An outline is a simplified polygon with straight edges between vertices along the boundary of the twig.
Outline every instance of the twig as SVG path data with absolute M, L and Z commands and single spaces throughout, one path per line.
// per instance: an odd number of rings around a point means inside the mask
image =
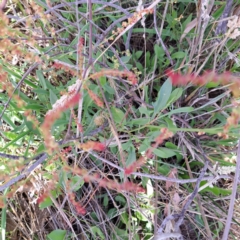
M 157 175 L 149 174 L 138 172 L 133 172 L 131 175 L 142 177 L 146 177 L 150 179 L 153 179 L 165 181 L 182 184 L 193 183 L 197 182 L 198 180 L 198 178 L 183 179 L 171 178 L 161 175 Z M 232 179 L 232 177 L 228 175 L 219 175 L 217 176 L 210 176 L 202 178 L 202 181 L 206 180 L 207 181 L 216 181 L 220 179 Z
M 203 156 L 205 160 L 205 164 L 200 174 L 198 179 L 197 180 L 196 185 L 193 192 L 190 196 L 183 208 L 180 214 L 180 218 L 178 220 L 175 225 L 175 232 L 178 232 L 179 230 L 180 225 L 181 225 L 184 218 L 186 212 L 190 205 L 194 199 L 198 192 L 198 190 L 200 186 L 201 181 L 202 181 L 205 174 L 207 170 L 209 162 L 209 161 L 203 154 Z
M 174 214 L 167 216 L 163 221 L 160 227 L 157 232 L 157 234 L 161 234 L 163 231 L 167 223 L 168 222 L 175 219 L 177 219 L 181 216 L 178 214 Z
M 159 180 L 172 182 L 181 184 L 192 183 L 196 182 L 200 179 L 189 178 L 191 179 L 181 179 L 171 178 L 159 175 L 159 176 L 137 172 L 133 172 L 132 175 L 136 176 L 145 177 L 152 179 L 156 179 Z M 38 160 L 36 160 L 35 164 L 37 164 L 37 166 L 33 169 L 30 172 L 30 168 L 24 172 L 25 174 L 24 176 L 20 177 L 22 175 L 17 176 L 17 177 L 12 179 L 8 182 L 0 187 L 0 191 L 2 191 L 11 186 L 17 182 L 22 179 L 26 176 L 39 165 L 43 162 L 46 158 L 38 164 L 36 162 L 38 162 Z M 102 161 L 117 169 L 118 169 L 123 172 L 125 170 L 124 169 L 113 163 L 103 158 L 92 152 L 91 153 L 91 154 Z M 210 181 L 214 179 L 216 181 L 219 179 L 227 179 L 231 178 L 230 176 L 226 175 L 221 175 L 214 177 L 215 176 L 205 177 L 201 179 L 202 181 L 205 180 Z M 40 158 L 39 161 L 44 156 L 48 154 L 44 153 L 40 156 L 39 155 L 35 158 L 40 157 Z M 67 143 L 70 142 L 74 141 L 72 140 L 68 140 Z
M 92 25 L 91 21 L 92 22 L 92 0 L 88 0 L 88 4 L 89 20 L 90 20 L 89 23 L 89 60 L 88 64 L 91 65 L 92 63 L 92 46 L 93 36 Z
M 199 58 L 201 54 L 200 53 L 202 49 L 203 39 L 205 31 L 208 25 L 208 23 L 210 19 L 209 13 L 211 12 L 212 8 L 214 5 L 214 0 L 209 0 L 207 1 L 201 1 L 200 6 L 200 15 L 198 18 L 198 25 L 197 36 L 194 46 L 195 44 L 195 48 L 198 48 L 198 53 L 196 57 L 196 66 L 198 66 Z
M 13 96 L 13 95 L 15 92 L 20 86 L 25 79 L 32 71 L 33 70 L 40 64 L 38 63 L 34 63 L 33 65 L 29 67 L 29 68 L 24 74 L 22 78 L 17 85 L 14 90 L 12 94 L 9 98 L 7 102 L 4 106 L 4 110 L 3 108 L 2 112 L 0 116 L 0 122 L 2 118 L 4 113 L 6 110 Z
M 207 232 L 208 238 L 210 240 L 214 239 L 212 237 L 212 236 L 206 216 L 205 212 L 202 205 L 201 199 L 199 195 L 199 193 L 196 197 L 197 203 L 198 203 L 201 215 L 204 222 L 205 228 Z M 190 177 L 193 178 L 193 176 L 189 163 L 188 158 L 186 156 L 185 149 L 182 145 L 182 148 L 183 156 L 185 156 L 185 161 L 189 174 Z M 195 184 L 193 183 L 192 185 L 194 189 L 195 185 Z
M 229 52 L 228 51 L 228 55 L 223 61 L 222 59 L 222 63 L 219 64 L 218 69 L 217 68 L 218 73 L 220 73 L 223 67 L 223 65 L 227 63 L 227 61 L 231 60 L 229 59 L 234 59 L 236 63 L 237 55 L 239 54 L 240 50 L 240 48 L 237 48 L 237 49 L 232 52 L 233 53 Z
M 231 198 L 229 207 L 228 211 L 228 215 L 227 218 L 223 235 L 222 240 L 227 240 L 231 225 L 233 214 L 234 209 L 234 205 L 236 197 L 237 189 L 239 180 L 240 172 L 240 141 L 239 139 L 238 144 L 237 159 L 235 175 L 233 184 Z
M 42 153 L 33 158 L 32 159 L 24 157 L 25 160 L 36 160 L 30 167 L 18 176 L 12 179 L 8 182 L 0 186 L 0 192 L 11 186 L 17 182 L 21 180 L 31 173 L 35 168 L 44 162 L 47 157 L 47 153 Z M 105 122 L 101 127 L 97 128 L 90 132 L 89 132 L 88 136 L 83 137 L 85 138 L 88 138 L 89 136 L 93 136 L 97 134 L 103 130 L 107 125 L 107 122 Z M 1 153 L 0 152 L 0 156 L 1 156 L 12 159 L 18 159 L 23 158 L 20 156 L 15 156 L 7 154 Z M 75 141 L 77 139 L 73 139 L 65 141 L 63 140 L 58 142 L 59 145 L 61 145 Z M 109 163 L 110 163 L 107 159 L 106 161 Z M 123 170 L 122 167 L 120 170 L 124 171 Z M 116 167 L 116 165 L 113 166 Z M 104 161 L 103 159 L 102 161 Z
M 80 44 L 79 46 L 80 40 L 80 26 L 81 25 L 77 24 L 78 37 L 77 52 L 77 57 L 76 66 L 79 68 L 77 72 L 77 79 L 83 79 L 82 73 L 84 68 L 84 66 L 79 66 L 79 60 L 81 56 L 79 55 L 83 53 L 81 51 L 79 54 L 79 50 Z M 79 87 L 76 92 L 82 91 L 80 93 L 81 96 L 78 103 L 78 109 L 77 120 L 80 124 L 82 120 L 82 113 L 83 99 L 83 95 L 82 82 L 84 81 L 81 81 L 81 83 Z M 76 1 L 75 4 L 75 11 L 77 23 L 79 22 L 79 16 L 78 5 Z M 79 128 L 79 125 L 77 125 L 77 130 L 76 135 L 77 139 L 80 135 L 81 137 L 81 142 L 83 141 L 81 132 Z M 82 75 L 80 76 L 79 77 L 79 72 Z M 84 65 L 83 61 L 82 64 Z M 81 68 L 83 69 L 80 69 Z
M 119 33 L 111 44 L 112 46 L 115 43 L 128 31 L 143 17 L 145 16 L 147 11 L 143 12 L 142 12 L 141 16 L 137 16 L 133 23 L 129 24 L 121 33 Z M 143 10 L 150 10 L 154 8 L 160 1 L 161 3 L 161 0 L 157 0 L 155 1 L 148 7 Z M 102 52 L 97 58 L 94 62 L 94 63 L 99 59 L 107 52 L 110 47 L 107 48 L 103 51 Z M 118 21 L 114 21 L 116 22 L 120 21 L 120 19 L 116 20 Z M 129 17 L 128 15 L 127 18 Z M 106 34 L 106 31 L 105 32 Z
M 108 160 L 101 157 L 97 154 L 91 151 L 91 155 L 95 157 L 96 157 L 96 159 L 100 160 L 105 163 L 123 172 L 125 170 L 123 168 L 115 164 Z
M 71 113 L 69 119 L 67 131 L 64 138 L 64 142 L 70 138 L 72 138 L 71 133 L 71 128 L 73 115 L 72 114 L 72 110 L 71 108 Z
M 153 236 L 155 237 L 151 240 L 165 240 L 172 239 L 172 238 L 180 240 L 183 239 L 182 235 L 179 233 L 160 233 L 162 234 L 157 234 Z
M 106 37 L 108 33 L 112 32 L 112 31 L 118 23 L 120 23 L 125 20 L 129 17 L 133 16 L 131 15 L 126 15 L 118 19 L 108 26 L 108 27 L 100 36 L 93 49 L 93 52 L 95 52 L 98 48 L 100 44 L 104 42 L 104 40 Z M 111 48 L 109 47 L 113 45 L 113 44 L 112 42 L 111 44 L 107 49 Z M 114 43 L 116 41 L 115 39 Z M 130 27 L 129 29 L 131 29 Z M 97 59 L 98 61 L 98 58 Z
M 46 13 L 44 14 L 48 14 L 55 10 L 66 6 L 66 5 L 69 6 L 74 4 L 78 5 L 81 4 L 88 3 L 89 0 L 81 0 L 79 1 L 66 3 L 62 3 L 54 6 L 54 7 L 51 8 L 44 12 Z M 127 15 L 131 14 L 125 9 L 121 7 L 120 6 L 110 2 L 99 1 L 95 0 L 91 0 L 92 3 L 96 4 L 105 5 L 116 9 L 122 12 L 126 15 Z
M 226 3 L 224 10 L 221 17 L 220 16 L 220 20 L 227 18 L 230 14 L 232 8 L 233 2 L 233 0 L 227 0 Z M 225 34 L 227 30 L 227 20 L 223 20 L 225 21 L 220 21 L 217 26 L 216 29 L 216 35 Z
M 30 37 L 37 41 L 52 40 L 57 40 L 65 42 L 70 43 L 70 40 L 67 38 L 60 38 L 46 37 L 42 37 L 32 36 Z M 16 41 L 20 40 L 22 41 L 29 40 L 29 39 L 25 37 L 19 38 L 8 37 L 6 38 L 0 38 L 0 40 L 7 39 Z M 65 45 L 68 46 L 70 45 Z
M 0 186 L 0 192 L 4 191 L 7 188 L 11 186 L 21 180 L 25 178 L 36 168 L 42 163 L 44 162 L 47 157 L 47 154 L 46 153 L 44 154 L 37 160 L 27 169 L 22 173 L 18 176 L 14 178 L 13 178 L 6 183 L 4 185 Z
M 7 2 L 7 0 L 3 0 L 0 5 L 0 12 L 4 12 L 3 11 L 6 6 Z
M 26 160 L 29 159 L 24 156 L 20 156 L 8 154 L 2 153 L 0 151 L 0 156 L 4 158 L 6 158 L 14 160 L 18 160 L 22 159 Z
M 196 182 L 196 185 L 193 192 L 188 199 L 182 210 L 180 214 L 173 214 L 165 218 L 157 232 L 159 234 L 161 234 L 163 231 L 168 221 L 175 219 L 178 219 L 176 223 L 175 222 L 175 227 L 174 231 L 177 233 L 179 232 L 179 228 L 182 223 L 183 220 L 186 212 L 196 195 L 197 195 L 200 184 L 200 183 L 203 179 L 206 171 L 208 167 L 209 160 L 203 155 L 203 156 L 205 160 L 205 164 Z
M 125 162 L 122 146 L 119 140 L 118 133 L 117 135 L 117 130 L 112 114 L 110 109 L 109 104 L 104 94 L 104 91 L 98 79 L 96 80 L 100 90 L 102 96 L 106 107 L 108 111 L 109 115 L 109 124 L 111 128 L 113 134 L 118 144 L 118 148 L 119 148 L 121 162 L 124 167 L 127 166 L 124 164 L 126 164 Z
M 133 30 L 133 28 L 129 29 L 129 30 L 125 44 L 125 50 L 130 50 L 130 42 Z
M 162 47 L 168 58 L 172 66 L 174 64 L 169 52 L 162 39 L 159 31 L 158 30 L 156 16 L 156 7 L 154 7 L 154 24 L 155 30 L 157 34 L 158 38 L 158 42 L 160 42 Z

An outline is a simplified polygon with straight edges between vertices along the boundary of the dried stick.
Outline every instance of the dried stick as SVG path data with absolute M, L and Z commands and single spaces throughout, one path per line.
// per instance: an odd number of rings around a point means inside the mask
M 158 38 L 158 42 L 160 42 L 162 47 L 168 58 L 171 64 L 172 65 L 173 65 L 173 61 L 168 50 L 163 41 L 161 37 L 161 35 L 159 31 L 157 26 L 156 13 L 156 7 L 154 7 L 154 24 L 155 30 L 157 34 Z
M 7 0 L 3 0 L 0 5 L 0 12 L 3 12 L 3 10 L 6 6 L 7 2 Z
M 195 178 L 186 179 L 181 179 L 171 178 L 160 175 L 159 176 L 137 172 L 133 172 L 131 175 L 142 177 L 147 177 L 147 178 L 159 180 L 171 182 L 182 184 L 190 183 L 194 183 L 198 181 L 199 179 L 200 178 L 195 179 Z M 24 178 L 47 158 L 47 153 L 42 153 L 33 159 L 37 159 L 35 163 L 34 164 L 35 168 L 26 170 L 25 169 L 24 176 L 20 175 L 12 179 L 8 182 L 0 187 L 0 191 L 4 191 L 6 188 L 11 186 L 20 180 Z M 104 162 L 115 168 L 120 170 L 120 171 L 124 172 L 124 169 L 113 163 L 108 160 L 107 160 L 92 152 L 91 153 L 92 155 Z M 230 176 L 226 175 L 221 175 L 214 177 L 215 176 L 204 177 L 200 180 L 212 181 L 213 180 L 215 181 L 219 179 L 227 179 L 231 178 Z M 67 143 L 71 142 L 76 140 L 69 140 L 65 143 Z M 40 161 L 44 155 L 45 156 L 44 160 Z
M 18 160 L 22 158 L 24 158 L 24 160 L 36 160 L 32 165 L 18 176 L 13 178 L 8 182 L 0 186 L 0 192 L 11 186 L 29 175 L 34 169 L 45 161 L 48 155 L 46 154 L 48 153 L 42 153 L 31 159 L 29 158 L 18 156 L 1 153 L 0 152 L 0 156 L 11 159 Z M 83 137 L 85 138 L 88 138 L 89 136 L 93 136 L 97 134 L 103 130 L 107 125 L 107 122 L 105 122 L 101 127 L 97 128 L 90 132 L 89 132 L 88 136 Z M 73 139 L 65 141 L 63 140 L 58 142 L 59 145 L 61 145 L 75 141 L 77 139 Z M 105 162 L 111 165 L 111 162 L 107 160 L 106 161 L 108 162 Z M 124 171 L 122 168 L 119 170 Z M 114 165 L 115 168 L 118 166 Z M 104 159 L 101 160 L 104 162 Z
M 157 234 L 161 234 L 163 231 L 167 223 L 168 222 L 172 220 L 177 219 L 180 217 L 180 214 L 172 214 L 168 216 L 163 220 L 163 221 L 160 227 L 157 232 Z
M 88 0 L 88 4 L 89 18 L 90 21 L 89 22 L 89 63 L 87 64 L 91 65 L 92 63 L 92 49 L 93 33 L 92 25 L 91 21 L 92 23 L 92 0 Z
M 182 223 L 183 220 L 186 212 L 190 205 L 194 199 L 198 192 L 198 190 L 200 186 L 201 181 L 202 181 L 207 170 L 208 169 L 209 161 L 205 156 L 204 154 L 203 156 L 205 163 L 203 169 L 202 169 L 198 179 L 197 180 L 193 193 L 190 196 L 188 200 L 184 206 L 180 214 L 180 216 L 178 220 L 175 225 L 175 232 L 179 232 L 179 228 Z M 201 147 L 200 150 L 202 150 Z
M 13 178 L 6 183 L 4 185 L 0 186 L 0 192 L 5 190 L 7 188 L 11 186 L 21 180 L 25 178 L 36 168 L 42 163 L 44 162 L 47 157 L 47 156 L 46 152 L 45 154 L 41 154 L 43 155 L 31 165 L 31 166 L 18 176 L 14 178 Z
M 212 237 L 212 236 L 206 216 L 201 202 L 201 197 L 200 199 L 199 193 L 196 197 L 196 199 L 198 203 L 201 215 L 203 219 L 204 224 L 207 232 L 208 238 L 210 240 L 214 239 Z M 186 156 L 185 150 L 182 146 L 182 150 L 184 157 L 185 155 L 185 161 L 189 174 L 190 177 L 193 178 L 193 176 L 189 163 L 188 158 Z M 195 187 L 195 185 L 193 182 L 192 186 Z
M 56 5 L 55 6 L 51 8 L 46 11 L 45 10 L 45 14 L 47 14 L 51 13 L 51 12 L 63 7 L 68 6 L 75 4 L 77 5 L 81 4 L 88 3 L 89 0 L 81 0 L 79 1 L 73 2 L 63 3 Z M 125 9 L 120 6 L 110 2 L 99 1 L 95 0 L 91 0 L 92 3 L 95 4 L 106 5 L 110 7 L 114 8 L 122 12 L 126 15 L 129 16 L 130 13 Z
M 221 17 L 220 16 L 220 20 L 227 18 L 230 14 L 232 8 L 233 2 L 233 0 L 227 0 L 226 3 L 224 10 Z M 227 30 L 227 20 L 223 21 L 220 21 L 217 26 L 216 29 L 216 35 L 225 34 Z
M 40 64 L 38 63 L 34 63 L 33 65 L 29 67 L 29 68 L 24 74 L 22 78 L 17 85 L 14 90 L 11 97 L 10 96 L 7 102 L 4 106 L 4 108 L 0 116 L 0 122 L 2 118 L 4 113 L 6 110 L 13 96 L 13 95 L 15 92 L 20 86 L 25 79 L 32 71 L 33 70 Z
M 57 40 L 65 42 L 70 43 L 70 40 L 67 38 L 60 38 L 46 37 L 42 37 L 32 36 L 30 37 L 37 41 L 50 40 Z M 0 38 L 0 40 L 7 39 L 17 41 L 21 40 L 24 41 L 29 39 L 25 37 L 20 38 L 8 37 L 6 38 Z M 68 46 L 70 45 L 65 45 Z
M 82 62 L 83 65 L 81 66 L 79 66 L 79 62 L 80 54 L 82 54 L 82 50 L 79 54 L 79 50 L 80 44 L 79 46 L 80 40 L 80 25 L 78 24 L 79 20 L 79 16 L 78 5 L 76 1 L 75 4 L 75 9 L 77 24 L 78 37 L 77 52 L 77 58 L 76 67 L 79 68 L 77 72 L 77 79 L 83 79 L 82 73 L 84 68 L 84 63 Z M 78 92 L 80 91 L 81 96 L 78 103 L 78 109 L 77 120 L 80 124 L 82 121 L 82 116 L 83 98 L 83 91 L 82 86 L 83 82 L 82 80 L 76 92 Z M 76 135 L 77 139 L 80 135 L 81 137 L 81 142 L 83 142 L 82 136 L 81 132 L 79 128 L 79 125 L 77 125 L 77 130 Z M 79 77 L 79 72 L 82 75 L 80 76 Z M 83 69 L 80 69 L 81 68 Z
M 234 205 L 236 197 L 237 189 L 239 180 L 240 172 L 240 141 L 239 139 L 238 144 L 237 159 L 235 175 L 233 185 L 231 197 L 230 203 L 228 211 L 228 215 L 227 218 L 223 235 L 222 240 L 227 240 L 231 225 L 233 214 L 234 209 Z
M 119 33 L 111 44 L 112 45 L 117 41 L 128 31 L 143 17 L 145 16 L 147 11 L 141 14 L 141 16 L 137 16 L 134 22 L 130 24 L 120 33 Z M 161 2 L 161 0 L 157 0 L 155 1 L 148 7 L 143 10 L 149 10 L 154 9 L 155 6 L 160 2 Z M 110 47 L 107 48 L 103 51 L 102 52 L 97 58 L 94 62 L 94 63 L 99 59 L 107 52 Z M 119 18 L 116 22 L 120 20 Z M 128 15 L 127 17 L 129 17 Z
M 22 159 L 26 160 L 29 159 L 24 156 L 20 156 L 8 154 L 2 153 L 0 151 L 0 157 L 6 158 L 14 160 L 18 160 Z
M 203 157 L 205 161 L 204 167 L 203 168 L 196 182 L 196 184 L 194 190 L 188 199 L 182 210 L 180 214 L 173 214 L 165 218 L 157 232 L 159 234 L 161 234 L 166 225 L 167 222 L 173 219 L 178 219 L 176 223 L 175 224 L 175 228 L 174 230 L 177 234 L 180 230 L 180 225 L 181 225 L 184 218 L 186 212 L 193 200 L 197 194 L 199 189 L 200 183 L 203 179 L 206 172 L 208 168 L 209 161 L 205 155 L 202 148 L 201 147 L 198 139 L 196 139 L 197 143 L 198 146 Z

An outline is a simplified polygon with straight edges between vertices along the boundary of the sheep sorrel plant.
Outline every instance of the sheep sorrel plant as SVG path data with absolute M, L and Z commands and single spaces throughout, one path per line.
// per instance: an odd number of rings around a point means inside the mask
M 239 59 L 239 17 L 237 4 L 230 2 L 199 1 L 198 5 L 190 1 L 101 1 L 94 0 L 74 1 L 1 1 L 0 6 L 0 198 L 1 239 L 49 239 L 53 240 L 74 239 L 124 240 L 177 239 L 240 239 L 239 207 L 235 202 L 240 170 L 237 153 L 239 136 L 240 98 Z
M 170 70 L 167 70 L 166 74 L 171 80 L 173 85 L 177 86 L 181 85 L 183 86 L 188 84 L 189 83 L 196 85 L 200 85 L 201 86 L 206 84 L 209 82 L 218 83 L 224 85 L 229 85 L 228 87 L 232 93 L 235 99 L 240 97 L 240 78 L 234 76 L 229 72 L 224 73 L 220 75 L 209 71 L 205 73 L 201 76 L 195 76 L 192 74 L 181 75 Z M 230 127 L 235 127 L 237 126 L 240 119 L 240 106 L 234 99 L 232 103 L 234 107 L 231 116 L 227 119 L 227 123 L 224 127 L 224 131 L 220 133 L 219 132 L 220 136 L 225 136 L 226 138 Z

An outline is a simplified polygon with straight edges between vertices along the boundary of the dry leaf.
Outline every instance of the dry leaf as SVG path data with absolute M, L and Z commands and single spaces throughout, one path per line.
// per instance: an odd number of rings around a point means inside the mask
M 174 210 L 179 210 L 179 204 L 181 200 L 181 199 L 178 193 L 176 192 L 175 192 L 172 199 L 172 203 L 174 208 Z
M 168 176 L 170 178 L 176 178 L 177 174 L 177 168 L 173 168 L 170 172 Z M 166 190 L 168 191 L 170 187 L 174 185 L 175 183 L 174 182 L 166 181 Z

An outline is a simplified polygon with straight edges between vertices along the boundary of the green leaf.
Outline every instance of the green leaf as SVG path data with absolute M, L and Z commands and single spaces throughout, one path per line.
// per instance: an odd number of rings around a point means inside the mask
M 132 163 L 136 161 L 136 154 L 134 146 L 131 144 L 128 149 L 128 157 L 126 163 L 127 166 L 131 165 Z
M 183 157 L 182 156 L 180 151 L 176 145 L 170 142 L 166 142 L 165 146 L 170 149 L 173 149 L 177 151 L 175 151 L 176 155 L 178 161 L 182 160 Z
M 135 214 L 137 218 L 141 221 L 147 222 L 148 220 L 140 211 L 136 211 Z
M 156 55 L 158 58 L 158 59 L 162 58 L 165 54 L 163 48 L 161 47 L 157 44 L 155 45 L 154 46 L 154 51 Z
M 143 52 L 144 51 L 137 51 L 134 55 L 136 60 L 137 60 L 142 56 Z
M 128 63 L 131 58 L 131 56 L 124 56 L 122 58 L 121 56 L 121 60 L 125 63 Z
M 24 123 L 25 123 L 27 127 L 31 132 L 38 133 L 38 131 L 34 126 L 32 121 L 27 120 L 27 119 L 24 115 L 23 117 Z
M 138 108 L 138 109 L 141 114 L 145 114 L 148 118 L 152 112 L 152 110 L 150 110 L 146 107 L 144 106 L 142 106 Z
M 128 224 L 129 220 L 129 215 L 125 212 L 120 215 L 122 223 L 123 222 L 126 226 Z
M 193 110 L 195 111 L 199 110 L 207 106 L 211 105 L 216 102 L 218 101 L 227 95 L 229 93 L 224 93 L 220 95 L 214 98 L 213 98 L 205 104 Z
M 169 117 L 164 117 L 163 119 L 166 123 L 167 124 L 167 128 L 170 128 L 168 129 L 176 127 L 176 125 L 174 121 L 172 121 L 174 120 Z
M 204 86 L 207 88 L 214 88 L 219 86 L 221 84 L 217 82 L 209 82 Z
M 48 96 L 49 92 L 47 90 L 41 89 L 37 88 L 39 89 L 34 89 L 33 92 L 37 93 L 39 95 L 44 95 Z
M 105 237 L 101 230 L 99 230 L 101 229 L 96 226 L 92 226 L 94 227 L 91 227 L 91 230 L 92 234 L 97 238 L 95 239 L 99 239 L 98 237 L 99 235 L 100 239 L 105 239 Z
M 133 141 L 127 141 L 127 142 L 122 144 L 122 148 L 123 150 L 127 150 L 132 147 L 133 147 L 132 142 Z
M 115 90 L 107 83 L 106 84 L 105 83 L 103 87 L 104 89 L 105 90 L 110 94 L 115 94 Z
M 37 69 L 36 74 L 39 80 L 41 85 L 42 85 L 43 89 L 46 90 L 47 88 L 46 81 L 43 75 L 42 71 L 38 70 Z
M 10 126 L 11 126 L 14 130 L 16 126 L 15 125 L 12 121 L 6 114 L 6 112 L 3 116 L 3 120 Z M 2 110 L 1 111 L 2 113 Z
M 168 175 L 170 171 L 170 167 L 165 164 L 164 164 L 160 166 L 158 166 L 158 172 L 162 175 L 167 176 Z
M 4 131 L 3 130 L 2 135 L 8 139 L 9 140 L 15 140 L 13 139 L 18 138 L 16 137 L 20 135 L 17 133 L 15 133 L 11 131 L 12 132 L 8 131 Z
M 38 103 L 38 101 L 37 100 L 33 100 L 33 99 L 26 96 L 23 92 L 19 92 L 18 95 L 19 93 L 20 98 L 26 102 L 27 103 Z M 15 86 L 16 88 L 16 85 Z
M 112 115 L 115 122 L 120 124 L 121 123 L 125 124 L 126 122 L 125 114 L 119 109 L 114 107 L 112 107 L 111 110 Z
M 151 66 L 151 61 L 150 58 L 151 60 L 151 55 L 149 51 L 147 51 L 145 55 L 146 63 L 147 68 L 151 69 L 152 65 Z
M 215 186 L 211 187 L 207 186 L 209 187 L 207 187 L 200 191 L 202 192 L 199 193 L 210 192 L 216 196 L 227 196 L 231 195 L 232 191 L 227 189 L 220 188 Z M 202 186 L 207 183 L 206 181 L 202 181 L 200 184 L 200 186 Z
M 126 202 L 126 200 L 123 196 L 119 195 L 115 197 L 115 200 L 120 203 L 124 206 L 125 206 Z
M 129 236 L 128 231 L 125 230 L 127 229 L 120 229 L 116 227 L 114 227 L 115 232 L 114 230 L 110 239 L 118 239 L 124 240 L 127 239 L 125 240 L 129 239 L 128 236 Z M 117 235 L 117 238 L 116 237 Z
M 130 121 L 130 124 L 133 125 L 145 125 L 149 123 L 151 121 L 149 119 L 145 118 L 141 118 L 137 119 L 134 119 Z
M 12 145 L 25 136 L 29 136 L 29 135 L 31 131 L 26 131 L 28 132 L 24 132 L 20 134 L 14 139 L 10 142 L 3 147 L 5 148 L 1 148 L 1 152 L 2 151 L 6 149 L 10 146 Z
M 39 104 L 28 104 L 26 107 L 26 109 L 31 109 L 37 111 L 45 108 L 43 107 L 45 106 L 43 106 Z
M 84 179 L 83 181 L 82 177 L 79 176 L 75 176 L 71 178 L 71 183 L 70 185 L 72 190 L 75 191 L 79 190 L 83 185 L 84 183 Z
M 50 196 L 44 199 L 44 201 L 39 204 L 39 208 L 42 209 L 43 209 L 52 205 L 53 203 L 54 202 L 50 199 L 52 198 L 50 197 L 55 198 L 57 197 L 57 192 L 56 190 L 52 190 L 51 193 L 51 197 Z
M 154 116 L 152 117 L 155 117 L 162 109 L 166 108 L 167 103 L 171 94 L 172 88 L 172 84 L 170 80 L 168 79 L 167 79 L 162 86 L 158 94 L 158 96 L 156 102 L 153 103 L 154 109 Z
M 181 51 L 180 51 L 178 52 L 177 52 L 171 55 L 172 59 L 181 59 L 185 57 L 186 55 L 186 53 Z
M 37 150 L 36 153 L 37 154 L 42 153 L 45 149 L 45 143 L 44 145 L 43 143 L 39 145 Z
M 38 86 L 33 83 L 31 81 L 34 81 L 34 79 L 30 79 L 32 80 L 30 81 L 28 80 L 26 79 L 25 78 L 24 83 L 26 83 L 26 85 L 28 85 L 34 89 L 37 88 L 37 87 Z
M 187 112 L 185 113 L 189 113 L 195 110 L 194 109 L 193 107 L 183 107 L 181 108 L 175 109 L 168 113 L 161 116 L 160 115 L 161 118 L 167 116 L 171 116 L 173 114 Z
M 137 69 L 139 69 L 142 73 L 144 71 L 143 66 L 140 62 L 136 62 Z
M 214 19 L 215 17 L 215 21 L 216 20 L 221 17 L 225 7 L 226 3 L 227 2 L 223 3 L 225 2 L 222 2 L 222 6 L 220 7 L 215 11 L 214 12 L 212 15 Z
M 168 102 L 168 105 L 176 101 L 181 97 L 183 93 L 183 89 L 181 88 L 177 88 L 172 91 L 174 92 L 172 92 Z
M 52 206 L 53 203 L 50 197 L 48 197 L 44 199 L 44 201 L 39 204 L 39 208 L 42 209 L 46 208 L 47 207 Z
M 55 93 L 50 89 L 50 102 L 52 106 L 58 99 Z
M 172 150 L 167 148 L 161 147 L 158 148 L 153 150 L 154 153 L 158 156 L 162 158 L 169 158 L 176 155 L 176 153 Z
M 95 212 L 91 212 L 90 215 L 94 221 L 100 222 L 99 221 L 97 214 Z
M 103 201 L 103 206 L 106 207 L 107 207 L 109 203 L 109 199 L 107 195 L 105 195 Z
M 52 231 L 51 233 L 47 235 L 48 239 L 51 240 L 64 240 L 67 232 L 66 230 L 57 229 L 57 230 Z
M 114 218 L 115 217 L 118 215 L 117 210 L 116 208 L 112 208 L 108 211 L 107 215 L 109 218 L 110 219 Z
M 189 14 L 189 15 L 186 20 L 182 23 L 182 28 L 185 29 L 188 23 L 190 23 L 192 19 L 192 14 Z
M 103 76 L 99 78 L 99 80 L 101 84 L 101 86 L 102 86 L 106 85 L 107 81 L 106 77 L 104 76 Z

